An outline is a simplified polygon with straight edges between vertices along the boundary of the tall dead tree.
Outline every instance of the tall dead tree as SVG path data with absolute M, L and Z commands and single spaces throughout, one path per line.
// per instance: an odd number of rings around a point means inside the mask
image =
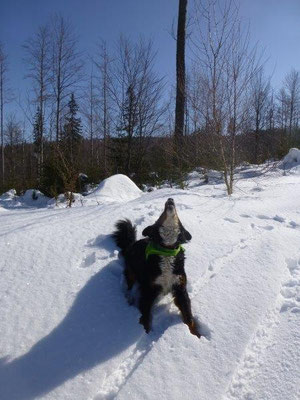
M 109 56 L 107 49 L 106 42 L 102 41 L 98 47 L 98 54 L 93 60 L 97 70 L 97 119 L 98 131 L 101 135 L 103 142 L 102 164 L 104 168 L 104 175 L 106 176 L 109 170 L 108 153 L 110 135 L 111 115 L 111 101 L 112 89 L 111 65 L 112 61 Z M 99 162 L 99 154 L 96 155 Z
M 0 122 L 1 144 L 1 158 L 2 180 L 2 185 L 4 188 L 5 178 L 5 165 L 4 144 L 4 97 L 6 72 L 7 68 L 6 61 L 7 57 L 4 53 L 3 48 L 1 42 L 0 44 Z
M 175 151 L 178 158 L 178 166 L 181 170 L 181 161 L 179 155 L 181 146 L 183 142 L 184 129 L 185 107 L 185 96 L 186 98 L 185 89 L 185 52 L 186 30 L 186 20 L 187 4 L 187 0 L 179 0 L 177 35 L 176 62 L 176 95 L 175 118 L 175 130 L 174 134 L 175 144 Z
M 38 109 L 38 118 L 36 114 L 33 122 L 34 138 L 35 143 L 40 143 L 35 148 L 37 160 L 37 174 L 38 182 L 40 182 L 43 169 L 44 157 L 45 124 L 46 102 L 49 98 L 50 68 L 50 41 L 49 28 L 46 26 L 40 26 L 34 36 L 26 41 L 23 46 L 26 53 L 25 61 L 27 62 L 28 68 L 27 78 L 31 79 L 32 83 L 33 98 L 32 102 L 35 108 Z
M 84 100 L 82 104 L 82 112 L 84 116 L 85 125 L 86 125 L 87 136 L 89 140 L 89 163 L 92 168 L 94 167 L 95 155 L 95 139 L 97 135 L 98 129 L 97 107 L 98 103 L 98 99 L 96 91 L 96 83 L 95 85 L 96 78 L 94 74 L 93 70 L 92 70 L 84 92 Z
M 78 85 L 81 78 L 81 73 L 83 65 L 78 51 L 77 50 L 77 40 L 70 25 L 60 16 L 55 16 L 53 20 L 52 29 L 53 44 L 52 51 L 51 80 L 54 100 L 55 118 L 55 130 L 56 140 L 58 143 L 62 129 L 62 113 L 70 96 L 72 92 L 76 91 Z

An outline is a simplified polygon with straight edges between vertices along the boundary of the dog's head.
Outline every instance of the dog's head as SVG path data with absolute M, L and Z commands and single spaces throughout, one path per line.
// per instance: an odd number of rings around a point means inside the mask
M 147 227 L 142 232 L 143 236 L 147 236 L 154 242 L 162 246 L 172 248 L 176 248 L 180 244 L 184 243 L 188 241 L 192 238 L 191 234 L 184 228 L 181 222 L 178 217 L 176 209 L 174 200 L 170 197 L 165 204 L 164 210 L 158 220 L 154 224 Z

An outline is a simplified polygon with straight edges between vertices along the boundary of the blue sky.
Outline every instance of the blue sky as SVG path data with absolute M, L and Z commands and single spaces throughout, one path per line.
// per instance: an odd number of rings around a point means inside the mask
M 10 85 L 14 88 L 16 93 L 24 93 L 29 84 L 24 79 L 26 71 L 22 60 L 23 54 L 22 45 L 26 39 L 33 35 L 39 25 L 45 24 L 54 13 L 59 13 L 71 21 L 79 37 L 81 50 L 87 54 L 93 54 L 97 41 L 101 38 L 107 41 L 108 46 L 114 46 L 120 34 L 123 33 L 133 39 L 141 35 L 152 38 L 157 52 L 156 67 L 160 74 L 165 76 L 170 85 L 174 82 L 175 72 L 175 42 L 170 33 L 173 20 L 176 24 L 178 0 L 52 0 L 51 2 L 42 0 L 6 0 L 1 3 L 0 26 L 0 40 L 4 45 L 9 57 L 9 73 Z M 240 13 L 246 25 L 250 23 L 251 35 L 253 43 L 259 41 L 260 45 L 265 48 L 265 55 L 268 60 L 266 64 L 266 73 L 273 75 L 272 82 L 275 88 L 280 87 L 283 77 L 292 67 L 300 70 L 300 0 L 240 0 Z M 189 13 L 191 13 L 193 0 L 189 0 Z M 10 104 L 9 109 L 17 108 L 17 104 Z

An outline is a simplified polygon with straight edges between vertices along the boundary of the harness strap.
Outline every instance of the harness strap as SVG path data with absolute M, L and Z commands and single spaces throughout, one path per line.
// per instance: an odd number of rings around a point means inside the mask
M 145 250 L 146 261 L 150 255 L 157 255 L 170 257 L 171 256 L 177 256 L 177 254 L 181 251 L 185 251 L 185 250 L 182 245 L 180 245 L 176 248 L 175 249 L 171 249 L 165 248 L 153 243 L 154 242 L 149 242 Z

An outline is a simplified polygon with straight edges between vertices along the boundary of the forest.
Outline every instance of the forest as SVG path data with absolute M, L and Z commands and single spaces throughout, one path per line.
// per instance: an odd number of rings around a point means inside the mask
M 1 145 L 0 194 L 14 187 L 19 194 L 30 188 L 39 189 L 48 196 L 55 197 L 61 193 L 82 191 L 82 177 L 92 185 L 113 174 L 122 173 L 128 176 L 137 184 L 160 185 L 164 182 L 184 186 L 185 174 L 198 167 L 222 171 L 229 195 L 233 192 L 235 166 L 245 163 L 259 164 L 269 159 L 276 160 L 286 154 L 289 148 L 299 145 L 300 85 L 300 72 L 292 68 L 287 72 L 279 90 L 272 87 L 271 78 L 265 71 L 266 54 L 259 44 L 252 46 L 250 28 L 241 21 L 238 8 L 233 1 L 195 1 L 193 15 L 186 15 L 187 1 L 179 1 L 177 32 L 172 33 L 177 43 L 176 63 L 177 67 L 176 85 L 169 87 L 156 66 L 157 50 L 150 38 L 142 37 L 135 41 L 122 34 L 113 49 L 104 41 L 95 42 L 95 54 L 84 54 L 79 50 L 78 39 L 71 21 L 59 14 L 50 16 L 47 24 L 39 27 L 33 36 L 24 41 L 20 54 L 23 60 L 25 78 L 30 84 L 30 90 L 19 105 L 8 78 L 10 64 L 4 43 L 0 43 L 0 79 Z M 16 105 L 17 112 L 6 111 L 8 103 Z M 185 61 L 186 45 L 190 55 Z

